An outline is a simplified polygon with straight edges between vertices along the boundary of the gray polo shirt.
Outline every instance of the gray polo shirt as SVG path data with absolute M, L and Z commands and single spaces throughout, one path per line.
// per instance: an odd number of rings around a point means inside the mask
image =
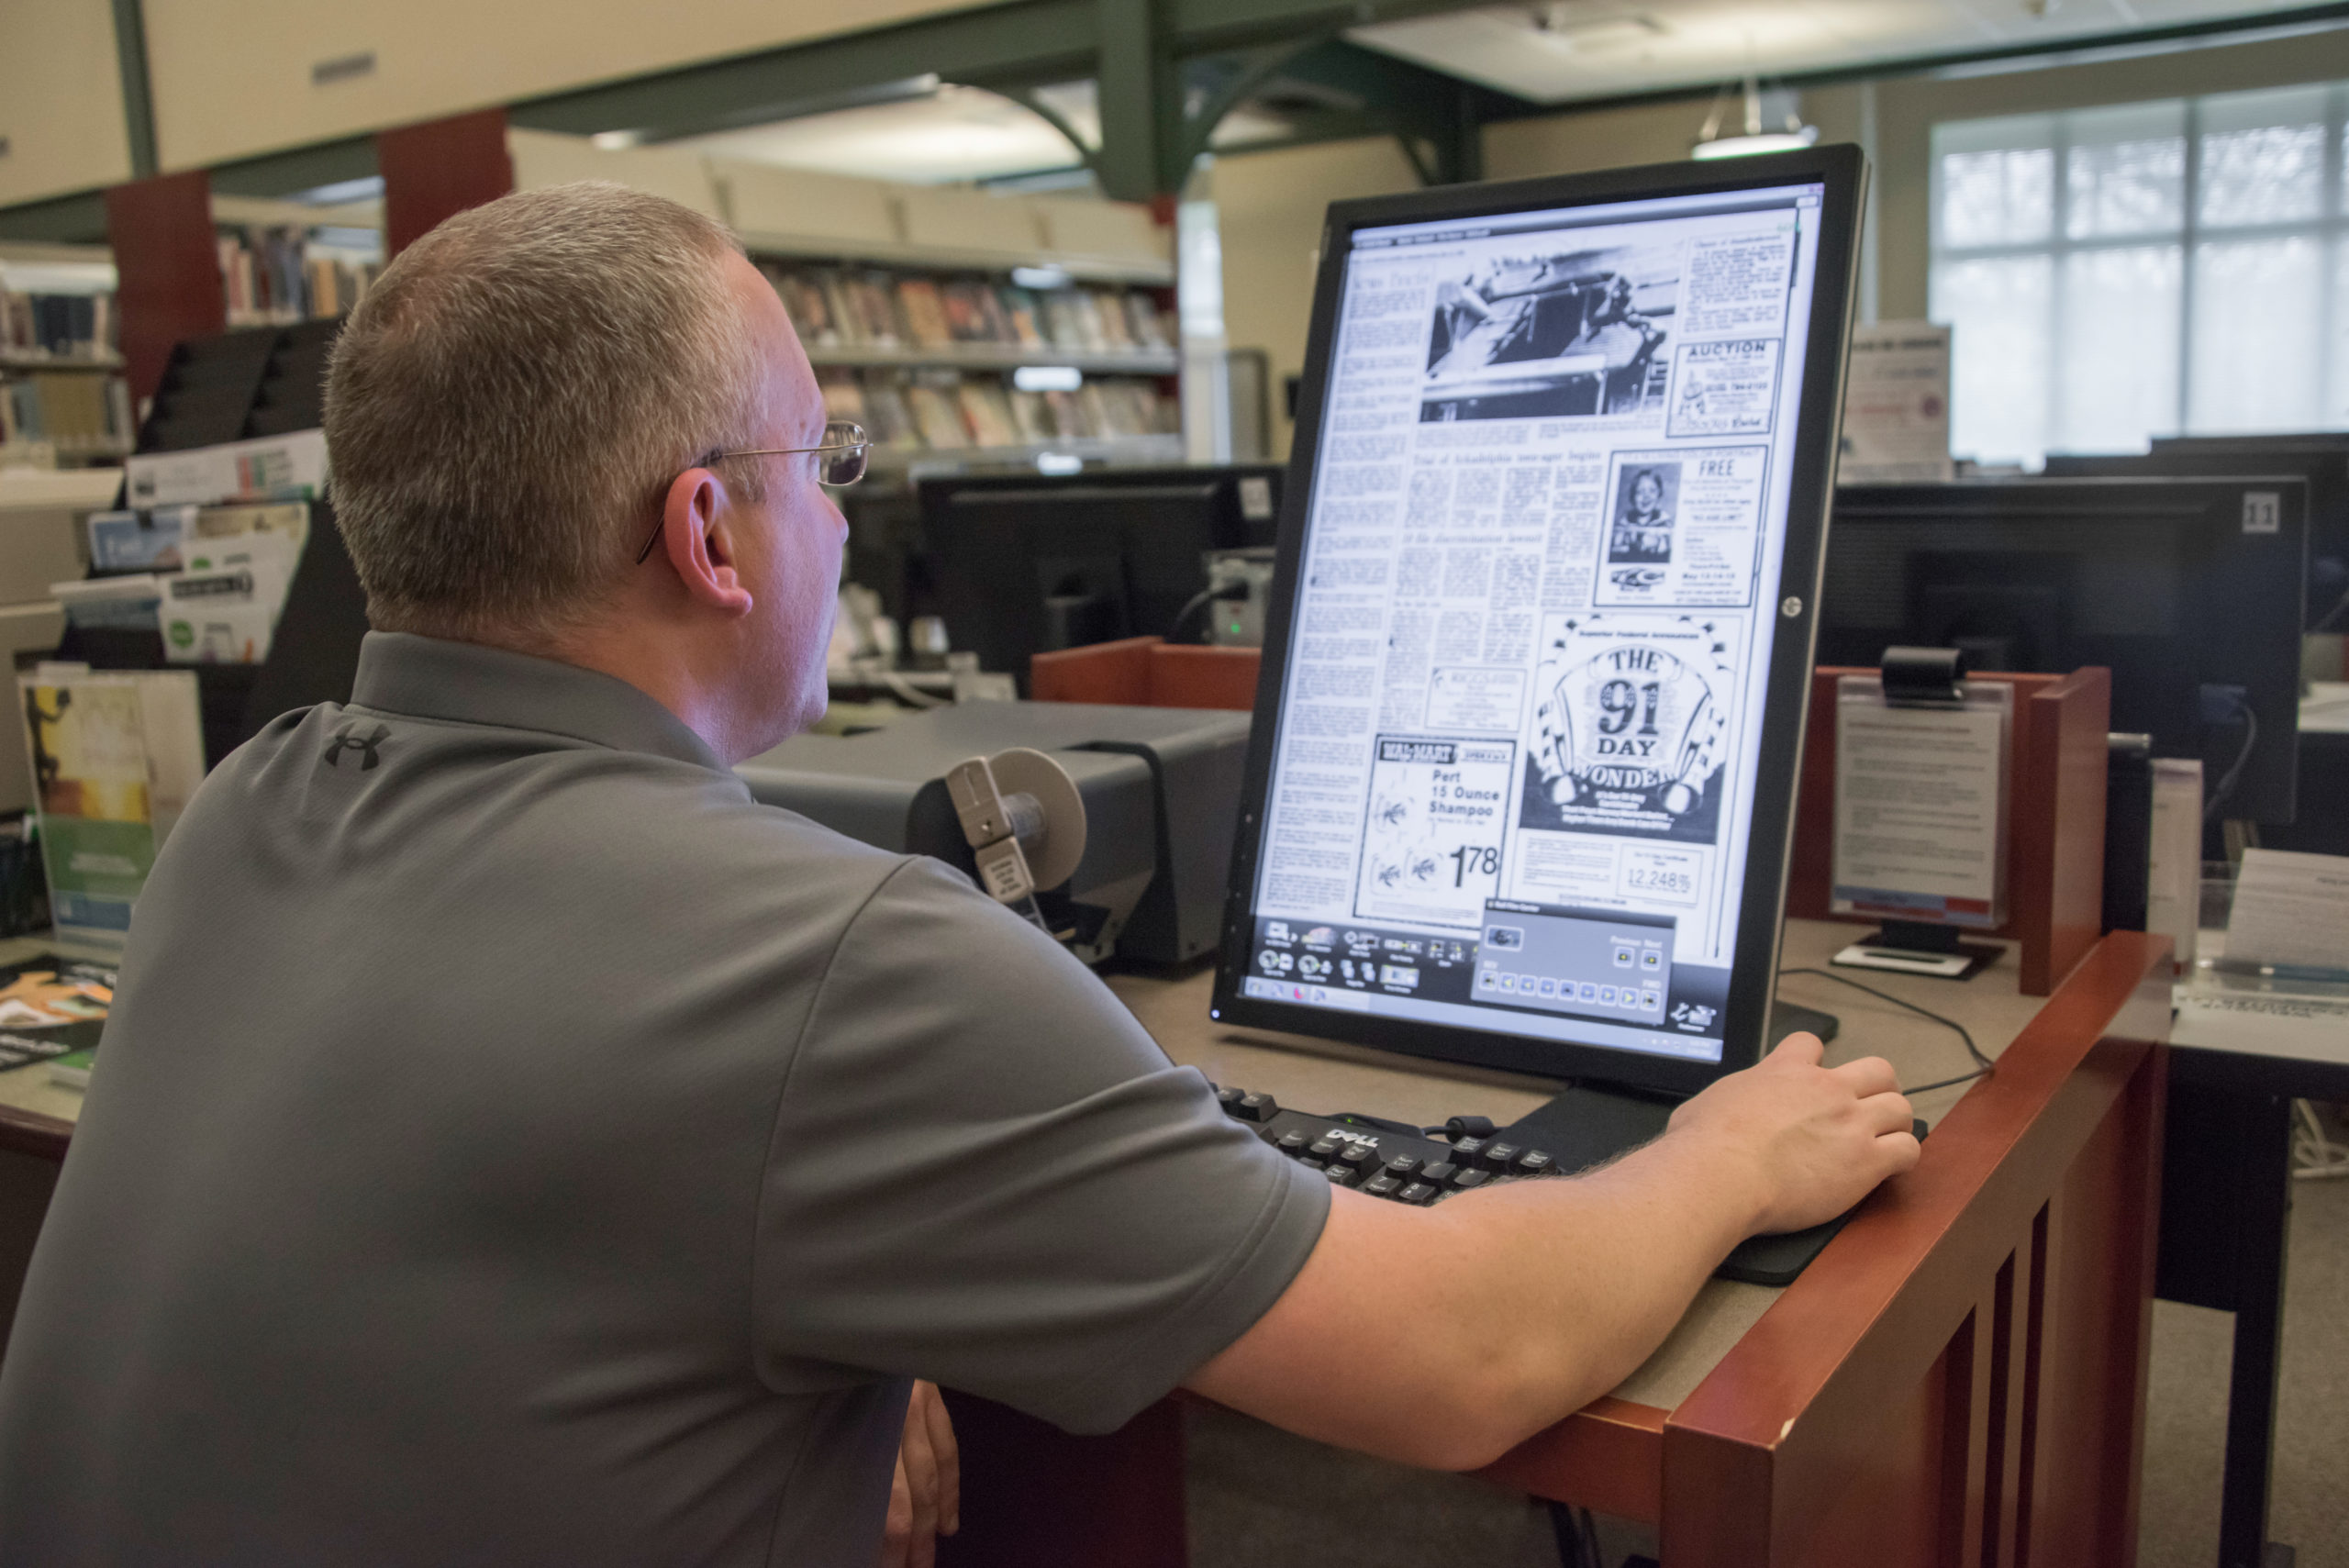
M 0 1562 L 8 1564 L 868 1564 L 874 1557 L 909 1377 L 926 1376 L 1085 1431 L 1114 1428 L 1242 1333 L 1285 1289 L 1321 1231 L 1327 1187 L 1221 1118 L 1198 1073 L 1173 1066 L 1105 987 L 1057 946 L 939 862 L 880 852 L 753 799 L 691 731 L 634 687 L 576 668 L 457 643 L 377 633 L 366 640 L 352 705 L 287 715 L 213 772 L 169 840 L 138 907 L 114 1014 L 0 1373 Z

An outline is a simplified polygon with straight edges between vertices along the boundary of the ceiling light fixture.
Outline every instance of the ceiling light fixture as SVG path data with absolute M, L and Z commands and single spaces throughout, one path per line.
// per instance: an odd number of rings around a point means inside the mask
M 1786 117 L 1784 130 L 1768 132 L 1763 130 L 1761 96 L 1756 78 L 1750 66 L 1742 81 L 1743 134 L 1723 137 L 1720 133 L 1731 86 L 1726 86 L 1717 95 L 1691 155 L 1694 159 L 1708 160 L 1798 150 L 1814 145 L 1819 136 L 1818 128 L 1802 123 L 1798 114 L 1790 109 Z

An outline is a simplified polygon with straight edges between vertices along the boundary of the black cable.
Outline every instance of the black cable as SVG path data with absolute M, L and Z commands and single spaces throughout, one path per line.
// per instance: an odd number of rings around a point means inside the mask
M 2203 820 L 2206 824 L 2216 819 L 2218 811 L 2231 796 L 2256 743 L 2258 728 L 2255 714 L 2247 704 L 2235 698 L 2235 706 L 2244 724 L 2245 735 L 2242 747 L 2232 764 L 2214 787 L 2205 808 Z
M 1229 582 L 1202 591 L 1186 602 L 1174 618 L 1166 639 L 1169 642 L 1179 642 L 1185 635 L 1185 629 L 1190 618 L 1213 603 L 1241 601 L 1250 595 L 1245 582 Z
M 1970 1058 L 1977 1064 L 1976 1070 L 1959 1076 L 1899 1091 L 1905 1095 L 1920 1094 L 1971 1081 L 1994 1072 L 1995 1061 L 1984 1054 L 1963 1024 L 1876 987 L 1824 969 L 1809 967 L 1794 967 L 1779 970 L 1779 977 L 1798 974 L 1829 979 L 1892 1004 L 1954 1030 L 1960 1037 Z

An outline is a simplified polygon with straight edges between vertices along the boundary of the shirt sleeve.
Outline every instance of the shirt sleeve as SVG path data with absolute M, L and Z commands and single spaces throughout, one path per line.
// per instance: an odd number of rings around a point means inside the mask
M 939 862 L 916 859 L 892 873 L 845 931 L 787 1072 L 760 1204 L 752 1285 L 762 1376 L 780 1389 L 836 1383 L 842 1369 L 924 1377 L 1022 1409 L 1074 1431 L 1112 1430 L 1239 1337 L 1286 1289 L 1319 1237 L 1330 1202 L 1326 1183 L 1224 1117 L 1197 1071 L 1174 1066 L 1108 989 L 1055 942 Z

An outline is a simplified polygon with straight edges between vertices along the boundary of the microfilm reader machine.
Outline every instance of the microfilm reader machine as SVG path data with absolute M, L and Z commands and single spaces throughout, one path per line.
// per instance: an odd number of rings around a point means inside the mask
M 852 838 L 895 852 L 931 854 L 966 871 L 984 890 L 1050 931 L 1089 964 L 1119 953 L 1146 962 L 1177 963 L 1212 950 L 1218 940 L 1247 745 L 1249 716 L 1235 712 L 1089 705 L 974 702 L 928 710 L 852 736 L 802 735 L 736 767 L 760 802 L 792 810 Z

